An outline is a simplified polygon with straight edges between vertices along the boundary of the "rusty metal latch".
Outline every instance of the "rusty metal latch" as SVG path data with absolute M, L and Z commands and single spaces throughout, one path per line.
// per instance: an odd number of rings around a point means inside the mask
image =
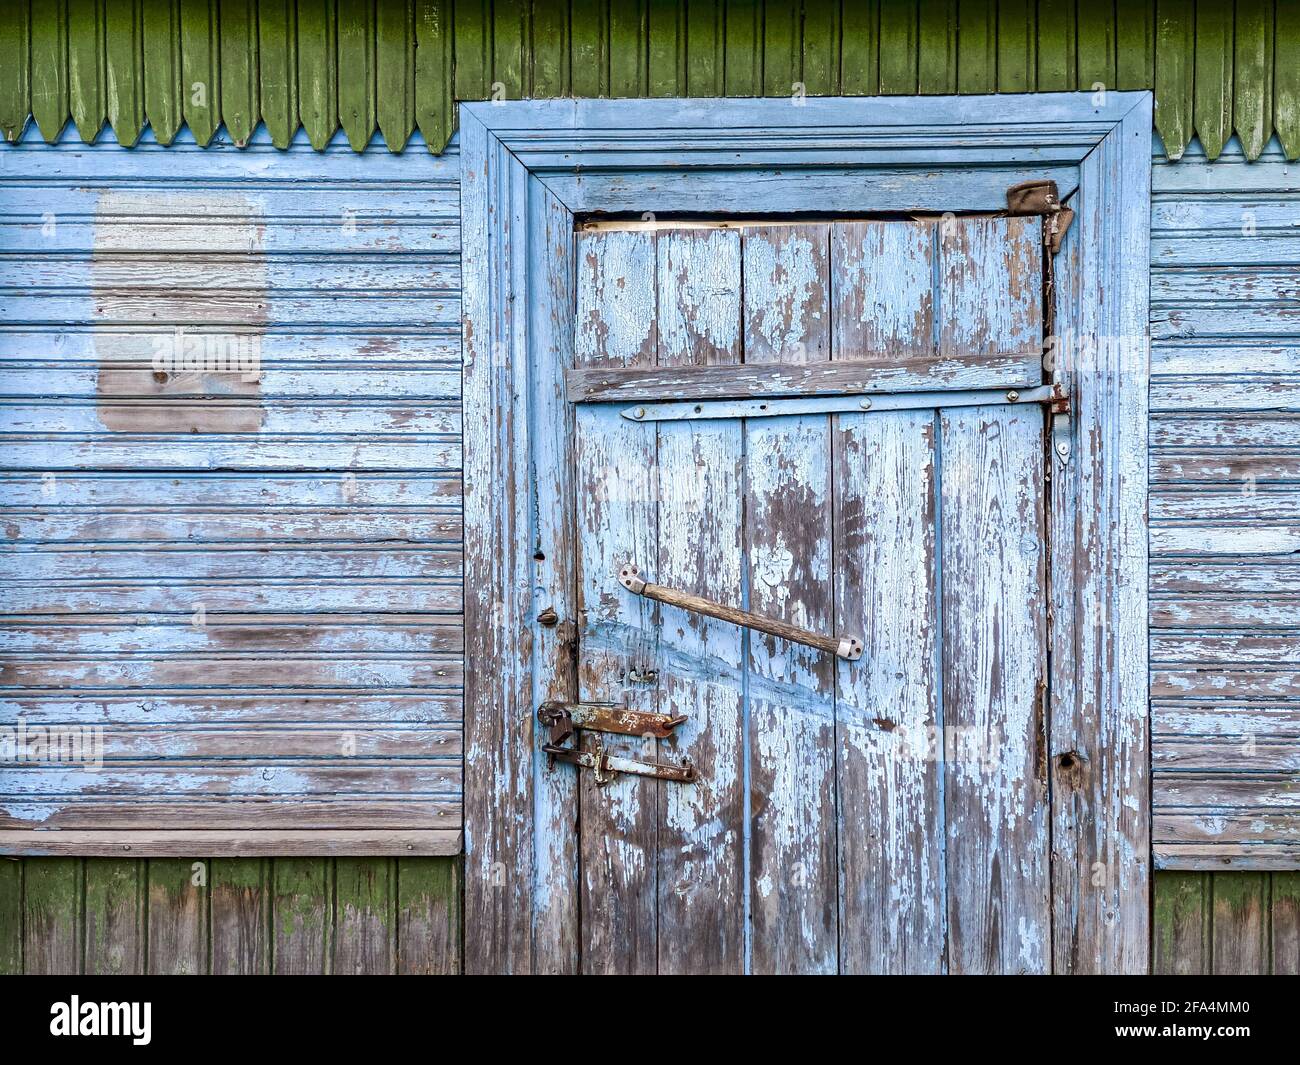
M 596 785 L 604 787 L 622 773 L 681 783 L 692 783 L 697 778 L 694 766 L 686 759 L 679 765 L 643 761 L 611 754 L 598 739 L 591 750 L 565 747 L 550 743 L 544 744 L 542 750 L 553 759 L 594 771 Z
M 1065 235 L 1074 219 L 1075 212 L 1061 202 L 1058 187 L 1054 181 L 1043 179 L 1036 179 L 1019 183 L 1007 189 L 1007 214 L 1013 216 L 1043 216 L 1043 241 L 1053 255 L 1058 253 Z
M 575 729 L 580 729 L 661 739 L 671 736 L 675 728 L 687 720 L 685 716 L 675 716 L 631 709 L 617 703 L 565 703 L 552 701 L 542 704 L 538 711 L 538 720 L 551 730 L 551 743 L 563 744 Z
M 620 569 L 618 579 L 625 588 L 639 596 L 712 617 L 830 653 L 847 661 L 857 661 L 863 653 L 863 642 L 857 637 L 824 635 L 748 611 L 730 607 L 702 597 L 644 581 L 636 564 L 627 564 Z

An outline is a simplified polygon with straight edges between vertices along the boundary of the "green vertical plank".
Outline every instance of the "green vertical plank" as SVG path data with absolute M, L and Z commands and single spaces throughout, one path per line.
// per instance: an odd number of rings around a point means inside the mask
M 17 141 L 26 125 L 31 108 L 30 89 L 30 5 L 27 0 L 15 0 L 5 19 L 0 19 L 0 54 L 12 58 L 0 65 L 0 127 L 7 142 Z
M 531 95 L 536 98 L 556 98 L 568 95 L 569 71 L 568 3 L 561 0 L 536 0 L 532 7 L 532 45 L 528 57 L 531 69 L 529 79 Z
M 1079 5 L 1077 15 L 1077 88 L 1082 91 L 1117 90 L 1116 13 L 1114 7 L 1085 2 Z
M 624 0 L 609 6 L 609 38 L 610 96 L 617 98 L 638 98 L 648 95 L 647 49 L 648 45 L 648 6 L 645 0 Z
M 960 0 L 958 14 L 957 91 L 964 94 L 984 94 L 997 92 L 997 0 Z
M 452 43 L 450 35 L 450 0 L 417 0 L 416 19 L 416 61 L 415 84 L 416 120 L 429 150 L 441 153 L 451 135 L 454 123 L 452 73 Z
M 24 863 L 21 859 L 2 858 L 0 862 L 0 976 L 20 975 L 23 970 L 23 889 Z
M 1037 19 L 1037 68 L 1035 88 L 1038 92 L 1075 91 L 1078 85 L 1077 70 L 1076 0 L 1042 0 L 1039 5 Z
M 334 925 L 335 935 L 332 973 L 346 975 L 385 975 L 395 971 L 396 920 L 395 905 L 394 860 L 379 858 L 340 858 L 335 863 Z
M 957 0 L 928 0 L 920 5 L 917 46 L 918 52 L 918 90 L 919 94 L 936 95 L 951 94 L 957 92 Z
M 258 69 L 257 0 L 221 0 L 219 14 L 220 39 L 220 104 L 221 119 L 236 146 L 245 146 L 256 126 L 260 115 Z
M 1268 893 L 1268 874 L 1251 872 L 1213 873 L 1212 882 L 1213 913 L 1212 940 L 1213 974 L 1264 974 L 1268 972 L 1267 919 Z
M 1115 8 L 1117 41 L 1116 84 L 1120 91 L 1151 89 L 1154 85 L 1154 0 L 1146 0 L 1146 2 L 1118 3 Z
M 1233 82 L 1233 0 L 1197 0 L 1195 26 L 1193 119 L 1195 130 L 1208 157 L 1212 160 L 1218 157 L 1231 133 Z
M 489 95 L 491 63 L 489 52 L 491 41 L 490 0 L 457 0 L 454 4 L 454 69 L 455 99 L 460 100 L 482 100 Z
M 648 0 L 648 47 L 647 64 L 648 94 L 654 97 L 675 97 L 685 95 L 686 77 L 685 6 L 675 0 Z
M 182 112 L 180 18 L 177 0 L 144 0 L 143 17 L 144 84 L 146 117 L 159 144 L 170 144 L 180 129 Z
M 250 858 L 213 860 L 210 871 L 211 948 L 211 972 L 216 975 L 266 974 L 270 972 L 270 916 L 271 912 L 270 861 Z
M 1300 872 L 1278 872 L 1271 875 L 1270 946 L 1271 972 L 1275 975 L 1300 975 Z
M 918 76 L 918 9 L 916 0 L 881 0 L 879 30 L 879 66 L 880 90 L 881 94 L 912 95 L 917 92 Z
M 1165 975 L 1193 975 L 1209 972 L 1209 895 L 1207 874 L 1191 872 L 1159 872 L 1154 877 L 1153 936 L 1153 973 Z
M 799 11 L 797 7 L 781 0 L 768 0 L 763 18 L 763 95 L 771 97 L 790 96 L 795 90 L 795 85 L 802 82 L 799 33 Z
M 143 880 L 144 862 L 132 859 L 87 859 L 85 863 L 85 972 L 89 975 L 143 974 L 145 941 Z
M 762 95 L 762 10 L 759 0 L 726 0 L 726 11 L 724 27 L 725 50 L 724 65 L 724 93 L 728 96 L 748 97 Z
M 353 149 L 359 152 L 366 147 L 375 129 L 376 113 L 375 92 L 376 76 L 374 8 L 370 0 L 337 0 L 337 84 L 339 120 Z
M 119 145 L 134 146 L 142 131 L 145 123 L 145 91 L 143 51 L 143 0 L 125 0 L 107 6 L 105 18 L 106 99 L 107 116 Z
M 997 36 L 998 60 L 998 91 L 1004 93 L 1031 93 L 1036 82 L 1037 50 L 1036 7 L 1034 0 L 999 0 Z
M 1232 122 L 1247 159 L 1257 159 L 1272 135 L 1273 116 L 1274 28 L 1275 14 L 1273 0 L 1238 0 L 1236 7 L 1233 72 L 1234 76 Z M 1300 66 L 1300 50 L 1293 50 L 1288 53 L 1280 53 L 1283 65 L 1293 68 Z
M 208 970 L 208 895 L 209 863 L 194 859 L 152 859 L 147 862 L 146 917 L 147 953 L 146 964 L 148 974 L 183 975 L 205 974 Z
M 30 89 L 32 114 L 44 139 L 51 143 L 57 139 L 69 117 L 68 78 L 68 46 L 67 13 L 64 0 L 41 0 L 33 5 L 31 15 L 31 80 Z
M 397 861 L 397 972 L 403 975 L 455 975 L 461 971 L 460 942 L 460 860 L 456 858 L 411 858 Z
M 1275 65 L 1274 98 L 1274 123 L 1284 151 L 1288 159 L 1300 159 L 1300 62 L 1284 58 L 1300 56 L 1300 4 L 1284 3 L 1277 5 L 1275 15 L 1275 54 L 1284 59 Z
M 298 79 L 296 5 L 294 0 L 258 0 L 258 43 L 260 104 L 262 116 L 274 145 L 282 149 L 288 147 L 298 129 Z
M 525 55 L 526 43 L 529 39 L 529 8 L 523 0 L 494 0 L 492 31 L 492 94 L 494 99 L 518 100 L 526 95 L 525 75 L 527 68 Z
M 840 67 L 841 45 L 841 17 L 840 4 L 834 0 L 805 0 L 803 16 L 802 78 L 807 94 L 817 96 L 839 95 L 841 91 Z
M 299 0 L 297 17 L 299 117 L 312 145 L 319 150 L 327 145 L 338 128 L 337 26 L 333 0 Z
M 82 967 L 81 943 L 84 860 L 73 858 L 46 858 L 24 862 L 23 950 L 25 973 L 32 975 L 79 974 Z
M 415 55 L 416 43 L 413 7 L 399 0 L 379 0 L 376 10 L 376 113 L 378 124 L 389 150 L 395 153 L 403 149 L 415 126 Z
M 1155 125 L 1163 141 L 1167 155 L 1172 161 L 1181 158 L 1192 137 L 1193 124 L 1194 28 L 1194 0 L 1158 0 L 1155 29 Z
M 106 72 L 104 11 L 100 0 L 68 0 L 68 72 L 70 113 L 84 143 L 93 143 L 102 127 L 106 116 Z
M 332 925 L 332 865 L 323 858 L 274 859 L 272 873 L 272 967 L 275 974 L 302 975 L 321 974 L 328 971 Z
M 725 66 L 724 61 L 724 28 L 725 14 L 722 0 L 691 0 L 687 9 L 687 74 L 686 95 L 693 97 L 713 97 L 723 95 Z
M 221 123 L 220 107 L 221 76 L 218 34 L 217 0 L 181 0 L 182 115 L 199 145 L 207 145 Z
M 578 97 L 599 97 L 608 95 L 608 36 L 607 5 L 599 0 L 573 0 L 570 30 L 572 93 Z
M 875 95 L 879 90 L 880 84 L 878 64 L 878 37 L 880 18 L 878 0 L 862 0 L 862 2 L 844 5 L 842 13 L 841 42 L 841 74 L 840 91 L 846 95 Z

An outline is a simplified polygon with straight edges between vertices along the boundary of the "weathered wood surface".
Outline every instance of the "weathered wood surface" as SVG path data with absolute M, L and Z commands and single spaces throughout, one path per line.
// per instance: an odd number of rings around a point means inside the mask
M 1289 309 L 1297 296 L 1294 213 L 1283 205 L 1296 180 L 1274 149 L 1250 167 L 1233 145 L 1211 169 L 1197 153 L 1183 166 L 1156 165 L 1153 174 L 1152 235 L 1151 610 L 1151 651 L 1155 859 L 1158 867 L 1174 869 L 1280 869 L 1294 867 L 1300 847 L 1300 816 L 1288 795 L 1300 777 L 1295 720 L 1300 711 L 1300 572 L 1293 563 L 1300 548 L 1300 508 L 1294 487 L 1300 475 L 1300 329 Z M 1257 967 L 1259 950 L 1231 962 L 1233 969 Z M 1268 337 L 1257 346 L 1250 339 L 1262 331 Z

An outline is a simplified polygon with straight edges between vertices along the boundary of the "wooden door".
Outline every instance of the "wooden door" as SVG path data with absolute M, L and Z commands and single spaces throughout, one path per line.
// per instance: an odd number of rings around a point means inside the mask
M 622 773 L 605 785 L 578 769 L 582 968 L 591 972 L 1043 972 L 1050 966 L 1049 855 L 1045 730 L 1047 671 L 1044 407 L 1003 397 L 1042 384 L 1042 245 L 1039 219 L 977 216 L 923 220 L 579 229 L 572 466 L 575 474 L 578 698 L 687 718 L 667 740 L 577 733 L 577 741 L 646 761 L 692 763 L 698 779 L 689 785 Z M 860 636 L 866 651 L 856 662 L 629 593 L 617 575 L 630 562 L 652 581 L 826 634 Z M 793 404 L 780 381 L 824 379 L 867 361 L 878 371 L 868 396 L 860 382 L 825 387 Z M 717 396 L 675 416 L 663 404 L 703 390 Z M 900 388 L 915 397 L 906 409 L 884 409 Z M 973 406 L 972 390 L 998 390 L 998 401 Z

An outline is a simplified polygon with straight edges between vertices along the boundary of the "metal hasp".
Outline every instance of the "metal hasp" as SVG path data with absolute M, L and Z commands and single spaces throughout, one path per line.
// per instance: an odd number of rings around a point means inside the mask
M 622 567 L 618 575 L 620 583 L 631 592 L 646 598 L 722 620 L 833 654 L 847 661 L 857 661 L 863 654 L 863 641 L 857 637 L 849 636 L 838 637 L 822 635 L 773 619 L 747 611 L 729 607 L 699 596 L 646 582 L 635 564 L 629 564 Z
M 610 754 L 598 739 L 591 750 L 565 747 L 550 743 L 544 744 L 542 750 L 553 759 L 594 771 L 597 786 L 605 786 L 622 773 L 681 783 L 692 783 L 696 778 L 695 767 L 685 760 L 680 766 L 639 760 Z
M 576 729 L 664 739 L 672 735 L 674 729 L 688 719 L 684 715 L 676 716 L 636 710 L 614 703 L 576 703 L 546 702 L 538 710 L 538 720 L 551 731 L 551 743 L 562 744 Z

